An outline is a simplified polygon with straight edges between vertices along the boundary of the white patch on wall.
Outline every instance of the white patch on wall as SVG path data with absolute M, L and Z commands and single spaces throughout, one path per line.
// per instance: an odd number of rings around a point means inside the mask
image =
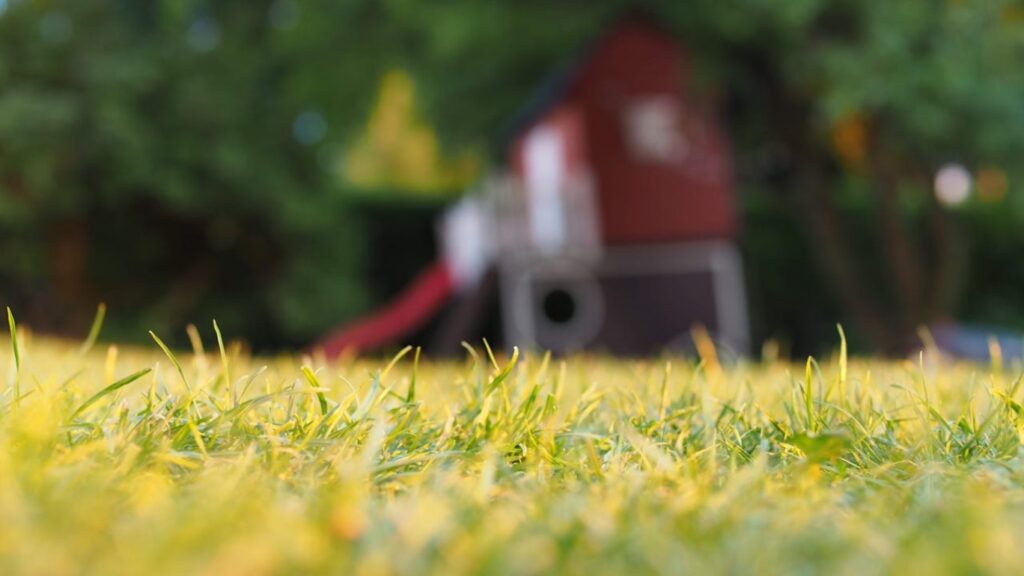
M 626 107 L 623 119 L 627 144 L 633 157 L 640 161 L 673 164 L 683 161 L 690 152 L 690 144 L 683 130 L 683 111 L 676 99 L 667 95 L 637 99 Z
M 457 287 L 461 290 L 471 289 L 476 287 L 490 265 L 495 249 L 492 239 L 493 226 L 487 206 L 483 200 L 476 196 L 466 196 L 446 211 L 441 221 L 440 235 L 442 252 L 455 281 Z
M 563 136 L 557 129 L 542 126 L 531 131 L 526 138 L 524 145 L 524 176 L 528 199 L 528 214 L 531 238 L 537 250 L 543 254 L 558 254 L 564 247 L 567 239 L 565 207 L 562 192 L 566 181 L 565 150 Z

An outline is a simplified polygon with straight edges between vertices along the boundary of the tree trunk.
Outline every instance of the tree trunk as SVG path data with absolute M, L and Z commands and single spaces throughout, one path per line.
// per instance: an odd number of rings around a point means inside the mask
M 875 350 L 890 351 L 895 344 L 890 329 L 879 311 L 875 302 L 866 291 L 862 281 L 864 277 L 848 244 L 842 221 L 833 205 L 827 180 L 819 166 L 807 165 L 801 175 L 797 193 L 806 231 L 818 259 L 839 299 L 840 306 L 848 313 Z

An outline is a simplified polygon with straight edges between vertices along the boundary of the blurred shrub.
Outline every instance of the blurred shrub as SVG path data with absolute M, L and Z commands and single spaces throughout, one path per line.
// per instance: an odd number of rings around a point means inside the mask
M 464 151 L 457 156 L 449 158 L 441 155 L 435 130 L 419 117 L 415 88 L 409 75 L 400 69 L 387 72 L 381 82 L 380 90 L 364 131 L 344 155 L 342 169 L 347 181 L 360 188 L 365 195 L 386 196 L 402 191 L 409 201 L 419 196 L 444 196 L 463 190 L 479 177 L 479 158 L 472 151 Z
M 843 323 L 853 350 L 868 352 L 871 344 L 836 298 L 820 262 L 808 240 L 807 227 L 786 197 L 752 189 L 745 197 L 743 215 L 745 226 L 742 240 L 753 341 L 776 340 L 782 353 L 798 358 L 827 352 L 835 345 L 835 322 Z M 950 232 L 956 248 L 948 254 L 946 265 L 955 270 L 955 283 L 949 287 L 949 316 L 937 318 L 990 328 L 1024 331 L 1024 313 L 1019 296 L 1024 288 L 1024 270 L 1017 264 L 1024 249 L 1024 211 L 1009 198 L 995 201 L 975 198 L 950 214 Z M 884 235 L 872 194 L 848 190 L 836 194 L 845 229 L 872 297 L 882 303 L 884 314 L 894 314 L 900 305 L 885 264 L 869 257 L 884 243 Z M 902 215 L 916 236 L 930 223 L 925 205 L 909 203 L 903 206 Z
M 959 217 L 963 235 L 967 240 L 966 267 L 962 292 L 958 302 L 958 315 L 968 320 L 989 326 L 995 326 L 1024 331 L 1024 309 L 1020 295 L 1024 292 L 1024 267 L 1019 266 L 1021 257 L 1024 252 L 1024 218 L 1004 202 L 996 203 L 977 202 L 964 208 Z
M 291 1 L 99 0 L 87 2 L 57 0 L 45 2 L 9 2 L 0 12 L 0 247 L 0 292 L 40 329 L 84 324 L 98 300 L 111 303 L 111 337 L 143 337 L 142 326 L 177 334 L 184 323 L 217 317 L 231 333 L 298 344 L 359 311 L 366 297 L 358 281 L 361 249 L 359 229 L 327 165 L 344 145 L 343 134 L 363 117 L 385 64 L 366 29 L 375 16 L 372 3 L 319 6 Z

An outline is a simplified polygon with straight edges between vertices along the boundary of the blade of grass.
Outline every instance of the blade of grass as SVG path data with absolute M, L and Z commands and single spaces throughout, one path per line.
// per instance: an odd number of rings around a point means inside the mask
M 381 373 L 381 379 L 385 378 L 390 371 L 392 369 L 396 366 L 398 362 L 411 351 L 414 349 L 411 345 L 408 345 L 402 349 L 394 356 Z
M 510 374 L 518 362 L 519 356 L 519 351 L 518 347 L 513 347 L 513 352 L 507 364 L 491 381 L 487 387 L 486 394 L 488 395 L 495 391 Z
M 153 369 L 147 368 L 134 373 L 119 380 L 107 386 L 89 398 L 72 413 L 68 420 L 72 420 L 88 408 L 104 397 L 128 385 L 149 373 Z
M 213 320 L 212 324 L 215 333 L 222 365 L 225 385 L 231 386 L 232 382 L 230 376 L 228 358 L 225 349 L 221 332 L 216 320 Z
M 417 347 L 414 354 L 413 367 L 409 385 L 406 397 L 406 402 L 411 403 L 415 400 L 416 388 L 421 351 L 421 347 Z
M 804 390 L 807 425 L 809 432 L 814 432 L 816 428 L 815 424 L 814 415 L 813 402 L 812 369 L 814 361 L 812 357 L 808 357 L 806 364 L 805 371 Z
M 181 380 L 188 391 L 191 392 L 191 388 L 184 374 L 182 367 L 176 357 L 166 345 L 153 331 L 149 331 L 149 333 L 152 338 L 162 350 L 176 368 Z
M 189 417 L 187 421 L 187 425 L 200 453 L 202 454 L 204 458 L 208 458 L 209 456 L 205 443 L 192 417 Z
M 328 405 L 326 397 L 321 389 L 321 386 L 316 376 L 308 366 L 302 366 L 301 371 L 307 381 L 315 390 L 322 416 L 326 415 L 328 411 Z
M 11 340 L 16 372 L 20 374 L 20 352 L 18 344 L 16 323 L 12 311 L 10 307 L 7 307 L 7 314 L 9 329 Z
M 96 313 L 86 339 L 82 344 L 78 352 L 78 356 L 84 356 L 92 349 L 100 334 L 105 317 L 106 311 L 106 307 L 105 303 L 100 303 L 97 307 Z
M 840 404 L 845 397 L 845 384 L 847 379 L 848 369 L 848 352 L 846 336 L 841 324 L 837 324 L 837 328 L 840 338 L 839 373 L 839 388 L 838 390 Z
M 186 332 L 193 350 L 194 355 L 199 356 L 205 355 L 205 348 L 202 341 L 201 336 L 197 328 L 194 324 L 188 324 L 186 327 Z
M 495 356 L 486 338 L 483 338 L 483 345 L 486 351 L 489 360 L 492 366 L 496 372 L 500 371 L 500 367 L 495 358 Z
M 14 396 L 15 402 L 20 402 L 21 394 L 21 362 L 16 323 L 11 309 L 8 305 L 7 310 L 8 322 L 12 348 L 15 363 L 14 386 Z
M 668 405 L 668 383 L 670 378 L 672 366 L 671 362 L 666 362 L 663 375 L 659 406 L 659 420 L 664 421 Z

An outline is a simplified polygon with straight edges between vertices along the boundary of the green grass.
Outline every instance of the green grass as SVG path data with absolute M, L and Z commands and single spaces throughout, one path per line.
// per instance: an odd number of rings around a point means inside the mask
M 704 360 L 621 361 L 598 357 L 496 356 L 483 347 L 467 351 L 465 361 L 437 363 L 408 350 L 397 360 L 325 362 L 313 357 L 252 358 L 210 329 L 211 354 L 173 352 L 162 345 L 140 350 L 76 344 L 42 340 L 18 326 L 17 347 L 7 344 L 0 360 L 7 377 L 0 400 L 0 574 L 261 574 L 323 572 L 342 574 L 736 573 L 919 574 L 1024 572 L 1024 461 L 1021 456 L 1024 390 L 1016 376 L 1021 368 L 950 363 L 929 354 L 902 363 L 847 358 L 841 353 L 822 362 L 718 365 L 713 350 L 703 345 Z

